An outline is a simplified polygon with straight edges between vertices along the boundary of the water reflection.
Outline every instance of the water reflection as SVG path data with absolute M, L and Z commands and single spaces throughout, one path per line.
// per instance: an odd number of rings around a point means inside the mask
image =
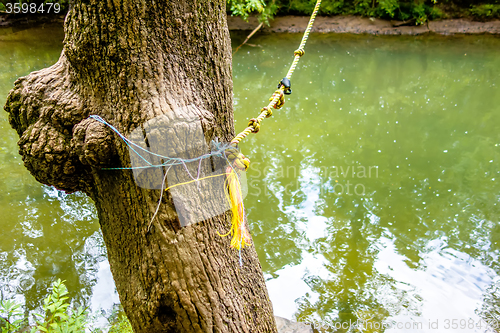
M 27 311 L 33 310 L 40 306 L 49 286 L 58 277 L 65 279 L 71 296 L 76 303 L 85 304 L 91 293 L 91 287 L 96 283 L 95 274 L 100 261 L 106 260 L 106 253 L 98 227 L 95 210 L 92 202 L 81 194 L 67 195 L 50 187 L 39 185 L 39 189 L 32 187 L 33 193 L 21 201 L 8 205 L 3 203 L 4 210 L 7 214 L 2 221 L 3 234 L 1 248 L 3 260 L 0 264 L 2 295 L 6 299 L 18 294 L 23 296 Z
M 284 107 L 264 122 L 260 133 L 249 137 L 241 146 L 253 164 L 248 173 L 249 193 L 245 200 L 254 240 L 266 277 L 276 314 L 304 321 L 318 320 L 330 324 L 342 322 L 396 322 L 426 323 L 451 319 L 494 322 L 499 318 L 499 260 L 500 242 L 499 209 L 500 137 L 498 132 L 500 96 L 498 92 L 500 60 L 497 56 L 500 41 L 489 36 L 450 38 L 433 37 L 395 38 L 352 36 L 313 35 L 292 81 L 293 94 Z M 91 305 L 92 309 L 109 308 L 118 301 L 112 282 L 92 202 L 81 194 L 67 195 L 37 183 L 25 170 L 17 153 L 17 136 L 8 124 L 6 113 L 0 113 L 0 202 L 2 209 L 0 255 L 0 283 L 3 298 L 15 297 L 26 303 L 27 312 L 38 307 L 55 277 L 64 278 L 75 302 Z M 285 72 L 300 36 L 296 35 L 254 37 L 261 48 L 243 47 L 234 58 L 236 128 L 240 129 L 258 110 Z M 16 77 L 52 64 L 60 55 L 62 35 L 57 29 L 0 34 L 0 61 L 8 66 L 0 67 L 0 100 L 4 100 Z M 468 328 L 464 331 L 486 332 L 487 328 Z
M 14 298 L 25 305 L 26 313 L 39 308 L 53 281 L 59 278 L 65 280 L 73 302 L 83 305 L 87 305 L 93 292 L 93 287 L 97 284 L 102 262 L 106 262 L 106 254 L 95 211 L 92 201 L 82 194 L 77 193 L 69 195 L 38 183 L 33 178 L 25 169 L 17 152 L 17 134 L 11 129 L 5 112 L 0 112 L 0 203 L 2 215 L 0 222 L 2 233 L 0 244 L 0 290 L 2 299 Z M 32 71 L 52 65 L 59 57 L 62 47 L 63 30 L 58 26 L 44 26 L 39 28 L 13 32 L 8 29 L 0 29 L 0 63 L 5 64 L 0 69 L 0 101 L 4 102 L 8 93 L 17 77 L 25 75 Z M 107 269 L 102 280 L 110 276 Z M 118 301 L 116 296 L 108 299 Z M 113 291 L 108 284 L 107 289 Z
M 264 122 L 259 133 L 241 145 L 244 153 L 256 162 L 247 177 L 261 191 L 253 196 L 251 186 L 246 200 L 251 225 L 276 312 L 303 321 L 318 320 L 330 324 L 355 321 L 426 323 L 430 320 L 465 319 L 473 322 L 500 320 L 498 298 L 499 208 L 500 138 L 497 131 L 500 75 L 499 40 L 489 36 L 448 38 L 432 36 L 404 38 L 314 35 L 292 80 L 293 94 L 283 109 Z M 281 35 L 277 43 L 274 36 L 257 37 L 256 44 L 263 45 L 262 49 L 243 47 L 234 59 L 236 119 L 243 122 L 257 112 L 256 101 L 264 105 L 273 81 L 278 81 L 289 61 L 282 52 L 292 51 L 301 36 Z M 275 244 L 281 242 L 294 244 L 287 253 Z M 471 331 L 484 332 L 489 329 L 484 327 L 465 328 Z M 292 297 L 298 303 L 290 307 Z M 442 327 L 448 331 L 461 330 Z

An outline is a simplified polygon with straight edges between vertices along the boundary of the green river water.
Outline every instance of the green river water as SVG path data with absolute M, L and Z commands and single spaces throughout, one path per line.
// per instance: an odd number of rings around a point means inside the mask
M 250 226 L 276 315 L 298 321 L 323 323 L 343 332 L 494 332 L 500 330 L 500 56 L 500 38 L 491 36 L 453 36 L 389 37 L 313 34 L 292 80 L 292 92 L 283 108 L 262 123 L 261 131 L 241 143 L 242 152 L 253 161 L 247 175 L 248 194 L 245 200 Z M 111 309 L 118 301 L 92 201 L 81 194 L 68 195 L 36 182 L 24 167 L 16 149 L 17 134 L 10 127 L 6 112 L 0 112 L 0 229 L 0 289 L 2 298 L 14 298 L 25 305 L 26 311 L 36 311 L 55 278 L 65 279 L 74 302 L 89 305 L 92 311 Z M 302 35 L 284 34 L 256 36 L 233 57 L 235 124 L 237 132 L 245 127 L 247 119 L 255 116 L 286 72 Z M 0 30 L 0 99 L 2 106 L 16 78 L 55 63 L 62 49 L 63 29 L 50 26 L 22 31 Z M 246 36 L 233 33 L 233 46 L 237 46 Z

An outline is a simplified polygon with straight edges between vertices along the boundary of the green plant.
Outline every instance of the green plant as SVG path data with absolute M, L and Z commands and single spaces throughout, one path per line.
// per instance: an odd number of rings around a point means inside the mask
M 249 14 L 255 11 L 261 14 L 264 10 L 265 4 L 263 0 L 228 0 L 227 2 L 230 8 L 231 14 L 237 16 L 241 16 L 244 20 L 248 20 Z
M 76 311 L 69 311 L 68 308 L 70 305 L 67 301 L 68 297 L 66 296 L 68 292 L 64 282 L 59 279 L 53 283 L 52 293 L 46 298 L 44 300 L 43 310 L 45 311 L 45 315 L 36 315 L 41 319 L 36 321 L 36 325 L 31 331 L 31 333 L 39 332 L 54 333 L 76 333 L 85 332 L 85 325 L 87 322 L 87 318 L 88 312 L 80 306 Z
M 133 330 L 129 321 L 127 317 L 122 313 L 119 314 L 118 313 L 112 322 L 111 321 L 111 326 L 108 332 L 109 333 L 133 333 Z
M 43 309 L 45 314 L 35 314 L 38 318 L 31 330 L 31 333 L 81 333 L 88 331 L 95 333 L 102 333 L 106 331 L 109 333 L 134 333 L 129 321 L 119 304 L 107 319 L 109 323 L 109 327 L 103 330 L 99 328 L 92 327 L 92 321 L 104 315 L 100 314 L 93 318 L 90 318 L 89 313 L 81 307 L 75 310 L 71 311 L 67 296 L 68 292 L 64 282 L 59 279 L 52 284 L 52 290 L 50 295 L 43 300 Z M 0 333 L 16 333 L 21 331 L 28 325 L 28 321 L 24 318 L 24 314 L 21 310 L 21 305 L 12 300 L 0 300 Z
M 471 15 L 483 19 L 487 19 L 491 18 L 500 17 L 500 5 L 490 4 L 484 4 L 480 5 L 473 6 L 470 10 Z
M 357 15 L 413 22 L 418 25 L 433 19 L 469 15 L 482 19 L 500 18 L 500 5 L 494 2 L 468 7 L 471 1 L 444 0 L 440 1 L 436 0 L 323 0 L 320 9 L 320 15 Z M 310 15 L 317 0 L 228 0 L 228 11 L 233 15 L 239 15 L 245 20 L 253 13 L 258 15 L 259 21 L 267 23 L 276 15 Z
M 440 8 L 433 6 L 429 14 L 429 18 L 432 19 L 430 20 L 437 19 L 445 17 L 445 14 Z
M 10 300 L 0 300 L 0 314 L 1 314 L 0 318 L 1 326 L 1 333 L 9 333 L 17 331 L 21 329 L 26 324 L 26 320 L 24 318 L 20 318 L 24 313 L 20 310 L 21 306 L 14 301 Z
M 428 7 L 425 3 L 424 1 L 419 1 L 413 8 L 413 16 L 416 20 L 416 24 L 419 25 L 423 24 L 428 20 L 427 11 Z
M 376 16 L 375 1 L 371 0 L 362 0 L 358 1 L 354 1 L 354 7 L 353 14 L 356 14 L 366 16 Z
M 392 18 L 395 16 L 395 12 L 398 8 L 399 10 L 399 4 L 398 0 L 379 0 L 378 2 L 381 8 Z

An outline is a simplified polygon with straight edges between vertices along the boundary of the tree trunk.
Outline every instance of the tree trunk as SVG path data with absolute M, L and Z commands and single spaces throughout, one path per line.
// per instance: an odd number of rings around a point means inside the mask
M 206 215 L 199 224 L 189 208 L 214 198 L 206 192 L 196 198 L 196 186 L 187 187 L 179 186 L 179 197 L 187 202 L 186 211 L 181 214 L 171 190 L 164 194 L 156 216 L 149 231 L 148 226 L 155 213 L 161 193 L 158 186 L 138 186 L 136 174 L 130 170 L 104 170 L 110 167 L 129 167 L 133 158 L 124 142 L 108 127 L 88 115 L 99 115 L 127 137 L 138 127 L 145 133 L 148 120 L 161 119 L 172 130 L 164 138 L 171 147 L 183 147 L 190 143 L 189 135 L 197 131 L 194 117 L 201 121 L 206 145 L 212 137 L 227 142 L 233 137 L 232 88 L 230 43 L 226 20 L 225 0 L 209 1 L 89 1 L 77 0 L 66 17 L 64 48 L 59 61 L 51 67 L 33 73 L 16 81 L 5 106 L 11 125 L 18 131 L 20 152 L 26 166 L 38 181 L 69 192 L 84 191 L 94 200 L 108 253 L 108 257 L 120 299 L 135 332 L 277 332 L 260 264 L 253 246 L 241 250 L 241 265 L 238 251 L 230 247 L 230 237 L 221 237 L 216 233 L 229 231 L 231 214 L 224 209 L 215 216 Z M 214 165 L 205 161 L 200 167 L 203 175 L 209 174 Z M 179 184 L 186 176 L 178 166 L 174 177 Z M 201 149 L 196 150 L 176 156 L 191 157 Z M 177 125 L 179 120 L 185 119 L 182 132 Z M 154 180 L 156 174 L 149 174 L 146 178 Z

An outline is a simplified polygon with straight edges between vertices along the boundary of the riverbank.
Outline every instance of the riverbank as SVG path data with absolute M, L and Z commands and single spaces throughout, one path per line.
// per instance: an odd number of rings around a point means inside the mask
M 389 21 L 380 19 L 355 16 L 322 16 L 316 18 L 312 31 L 324 33 L 345 33 L 362 34 L 387 35 L 419 35 L 429 33 L 433 33 L 446 35 L 461 34 L 500 34 L 500 20 L 483 22 L 473 21 L 469 19 L 451 19 L 436 21 L 431 21 L 426 24 L 418 26 L 414 25 L 404 25 L 404 22 L 396 21 Z M 274 19 L 271 23 L 270 27 L 264 26 L 261 29 L 262 32 L 274 33 L 299 33 L 305 31 L 309 18 L 305 16 L 281 16 Z M 259 23 L 256 18 L 252 17 L 246 22 L 239 17 L 228 16 L 228 26 L 230 30 L 253 30 Z
M 64 21 L 65 15 L 58 14 L 48 15 L 16 15 L 0 14 L 0 28 L 4 28 L 7 27 L 15 29 L 23 29 L 40 25 L 41 24 L 59 24 L 63 25 Z
M 419 35 L 429 33 L 433 33 L 445 35 L 462 34 L 500 34 L 500 20 L 481 22 L 465 18 L 430 21 L 423 25 L 418 26 L 413 23 L 409 23 L 356 16 L 318 16 L 312 30 L 313 32 L 330 33 L 342 33 L 388 35 Z M 299 33 L 305 31 L 309 18 L 308 16 L 279 16 L 270 22 L 270 26 L 263 26 L 260 31 L 267 33 Z M 10 18 L 6 16 L 0 16 L 0 27 L 9 27 L 15 30 L 50 23 L 63 24 L 65 16 L 59 15 L 54 16 L 24 17 Z M 254 30 L 259 24 L 257 18 L 251 16 L 247 23 L 239 17 L 228 16 L 228 24 L 229 30 Z

